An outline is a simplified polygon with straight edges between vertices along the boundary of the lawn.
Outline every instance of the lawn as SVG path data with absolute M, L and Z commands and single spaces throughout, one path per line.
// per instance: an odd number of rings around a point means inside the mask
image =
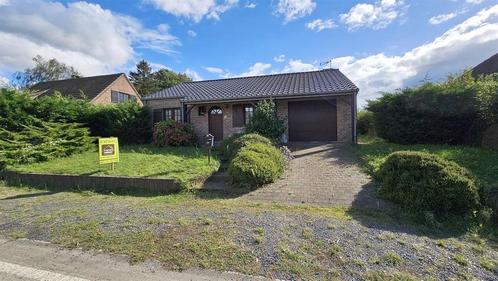
M 366 137 L 364 136 L 359 138 L 359 144 L 354 149 L 355 153 L 361 158 L 368 173 L 373 174 L 380 166 L 387 155 L 393 152 L 402 150 L 421 151 L 433 153 L 438 155 L 446 159 L 451 160 L 466 168 L 485 186 L 497 185 L 498 181 L 498 152 L 493 150 L 483 148 L 464 146 L 438 145 L 429 145 L 425 144 L 415 145 L 403 145 L 388 143 L 378 138 Z
M 133 146 L 124 146 L 120 148 L 120 161 L 113 172 L 109 164 L 105 165 L 98 165 L 97 151 L 90 151 L 74 155 L 64 158 L 60 158 L 44 162 L 25 165 L 17 165 L 9 167 L 9 169 L 24 172 L 65 174 L 84 175 L 106 175 L 138 177 L 170 178 L 175 179 L 184 184 L 189 184 L 199 179 L 205 178 L 218 169 L 220 163 L 216 158 L 211 160 L 211 164 L 208 164 L 208 154 L 206 149 L 194 147 L 166 147 L 162 148 L 149 145 L 137 145 Z
M 255 203 L 238 199 L 225 199 L 222 194 L 199 192 L 188 192 L 152 197 L 142 197 L 107 195 L 90 192 L 60 192 L 56 193 L 33 189 L 7 187 L 0 182 L 0 237 L 15 239 L 24 238 L 52 242 L 65 247 L 92 250 L 125 255 L 134 263 L 151 260 L 158 261 L 169 270 L 204 269 L 236 272 L 288 280 L 494 280 L 498 271 L 498 249 L 488 241 L 472 233 L 461 237 L 410 223 L 394 213 L 342 208 L 325 208 Z

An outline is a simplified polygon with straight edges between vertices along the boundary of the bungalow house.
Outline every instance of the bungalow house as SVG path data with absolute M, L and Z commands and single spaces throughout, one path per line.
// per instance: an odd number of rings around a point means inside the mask
M 140 104 L 142 104 L 139 94 L 124 73 L 113 74 L 69 79 L 43 82 L 38 83 L 31 87 L 30 88 L 34 99 L 55 94 L 55 93 L 59 93 L 63 96 L 79 99 L 87 98 L 92 104 L 107 104 L 118 103 L 129 100 L 135 100 Z
M 214 135 L 216 140 L 221 140 L 235 133 L 241 132 L 252 116 L 258 101 L 268 99 L 275 101 L 277 108 L 277 114 L 285 123 L 287 129 L 283 141 L 334 141 L 350 143 L 356 141 L 356 126 L 357 98 L 358 88 L 342 73 L 336 68 L 316 71 L 234 78 L 191 82 L 187 82 L 165 89 L 143 98 L 146 105 L 151 109 L 154 123 L 166 119 L 173 119 L 179 122 L 188 122 L 193 124 L 197 137 L 202 137 L 209 133 Z

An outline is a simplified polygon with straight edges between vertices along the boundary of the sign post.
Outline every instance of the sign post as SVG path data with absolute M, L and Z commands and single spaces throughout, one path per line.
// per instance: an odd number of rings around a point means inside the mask
M 205 145 L 208 146 L 208 163 L 210 166 L 211 156 L 211 151 L 214 146 L 214 135 L 208 134 L 205 137 Z
M 118 138 L 99 138 L 99 153 L 98 151 L 99 159 L 99 164 L 111 164 L 111 167 L 113 171 L 115 168 L 115 163 L 119 163 L 119 147 Z

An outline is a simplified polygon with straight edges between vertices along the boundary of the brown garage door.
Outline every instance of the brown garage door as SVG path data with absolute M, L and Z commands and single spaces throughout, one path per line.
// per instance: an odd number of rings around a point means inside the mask
M 337 141 L 337 124 L 336 103 L 335 99 L 328 99 L 326 100 L 292 101 L 288 103 L 289 141 Z

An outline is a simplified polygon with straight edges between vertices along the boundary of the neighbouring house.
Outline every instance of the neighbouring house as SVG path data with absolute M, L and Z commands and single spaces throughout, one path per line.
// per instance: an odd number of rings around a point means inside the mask
M 79 99 L 87 99 L 94 104 L 110 104 L 123 102 L 129 100 L 134 100 L 141 104 L 143 104 L 138 93 L 127 77 L 124 73 L 116 73 L 118 74 L 101 75 L 97 76 L 77 78 L 61 80 L 42 82 L 36 84 L 30 88 L 34 98 L 39 98 L 45 96 L 54 95 L 55 93 L 59 93 L 63 96 Z
M 477 76 L 482 75 L 488 75 L 494 73 L 498 73 L 498 53 L 491 57 L 481 63 L 472 69 L 472 71 L 473 75 Z
M 242 131 L 252 116 L 258 101 L 271 98 L 276 103 L 278 116 L 284 121 L 287 129 L 283 137 L 284 141 L 334 141 L 350 143 L 356 141 L 356 128 L 357 94 L 359 90 L 346 76 L 337 69 L 326 69 L 316 71 L 235 78 L 191 82 L 187 82 L 165 89 L 143 98 L 144 102 L 151 109 L 154 123 L 167 119 L 173 119 L 179 122 L 187 122 L 193 124 L 196 135 L 199 139 L 209 133 L 215 136 L 215 140 L 219 141 L 231 135 Z

